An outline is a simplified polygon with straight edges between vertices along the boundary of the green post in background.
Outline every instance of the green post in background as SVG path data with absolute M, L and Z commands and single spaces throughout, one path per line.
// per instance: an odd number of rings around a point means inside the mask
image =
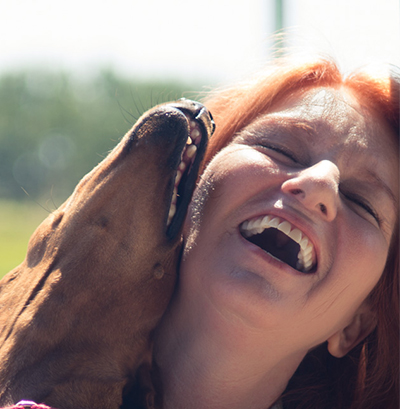
M 283 0 L 275 0 L 275 30 L 273 30 L 277 33 L 282 33 L 282 31 L 284 27 L 284 9 Z M 279 57 L 285 52 L 283 51 L 284 45 L 283 38 L 279 36 L 276 40 L 275 42 L 276 56 Z
M 282 30 L 284 21 L 283 20 L 283 0 L 275 0 L 275 31 L 279 31 Z

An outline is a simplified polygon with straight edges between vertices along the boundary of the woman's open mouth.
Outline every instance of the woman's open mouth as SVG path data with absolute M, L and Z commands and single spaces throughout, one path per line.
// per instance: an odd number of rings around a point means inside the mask
M 289 222 L 281 218 L 270 215 L 264 215 L 243 222 L 240 226 L 240 234 L 247 240 L 256 245 L 277 259 L 287 264 L 298 271 L 305 273 L 311 273 L 316 271 L 317 262 L 313 244 L 304 233 L 297 228 L 293 227 Z

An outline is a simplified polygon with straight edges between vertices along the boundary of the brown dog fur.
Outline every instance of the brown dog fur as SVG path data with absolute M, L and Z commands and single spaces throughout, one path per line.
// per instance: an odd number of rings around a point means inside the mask
M 199 104 L 184 100 L 157 107 L 145 114 L 104 161 L 83 178 L 70 198 L 44 221 L 31 237 L 25 261 L 6 276 L 0 283 L 0 406 L 12 405 L 22 399 L 28 399 L 62 409 L 96 408 L 116 409 L 121 406 L 127 385 L 131 384 L 140 365 L 151 360 L 151 334 L 164 311 L 173 292 L 181 244 L 181 227 L 196 179 L 199 163 L 204 152 L 207 137 L 213 132 L 213 122 L 207 111 Z M 203 134 L 196 159 L 187 178 L 188 187 L 171 225 L 167 228 L 167 219 L 176 172 L 190 129 L 187 117 L 197 120 Z

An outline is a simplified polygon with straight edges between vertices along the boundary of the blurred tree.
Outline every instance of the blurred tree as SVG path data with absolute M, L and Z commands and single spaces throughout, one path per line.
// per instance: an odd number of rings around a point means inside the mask
M 22 199 L 27 193 L 35 199 L 52 198 L 58 206 L 72 191 L 79 179 L 99 162 L 109 152 L 136 121 L 143 112 L 156 104 L 184 96 L 193 98 L 196 92 L 187 91 L 197 88 L 183 83 L 131 81 L 118 76 L 111 70 L 103 70 L 91 79 L 76 78 L 65 73 L 54 73 L 39 71 L 31 71 L 5 74 L 0 77 L 0 198 Z

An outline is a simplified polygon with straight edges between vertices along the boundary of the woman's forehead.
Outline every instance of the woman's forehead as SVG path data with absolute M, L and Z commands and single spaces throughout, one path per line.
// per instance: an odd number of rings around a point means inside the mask
M 305 92 L 297 92 L 281 104 L 275 112 L 282 116 L 302 119 L 307 121 L 321 124 L 325 123 L 334 129 L 338 129 L 353 128 L 365 124 L 371 113 L 365 110 L 351 93 L 343 88 L 339 89 L 327 88 L 314 88 Z
M 338 89 L 325 87 L 321 88 L 314 88 L 304 91 L 299 91 L 277 105 L 272 112 L 262 116 L 247 127 L 252 128 L 265 126 L 267 123 L 281 126 L 293 131 L 305 132 L 312 137 L 318 138 L 319 143 L 324 140 L 327 145 L 335 143 L 335 139 L 341 139 L 343 143 L 359 144 L 360 146 L 373 148 L 385 144 L 389 145 L 389 150 L 397 152 L 398 140 L 395 134 L 381 117 L 374 110 L 366 108 L 365 104 L 360 103 L 352 91 L 342 87 Z

